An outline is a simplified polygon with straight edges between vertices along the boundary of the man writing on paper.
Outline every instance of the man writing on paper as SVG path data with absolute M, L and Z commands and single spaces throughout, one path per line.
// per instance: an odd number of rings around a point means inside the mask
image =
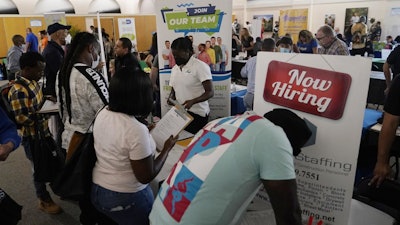
M 207 124 L 210 111 L 208 101 L 214 94 L 212 82 L 212 78 L 210 68 L 207 64 L 194 57 L 194 51 L 192 43 L 188 37 L 182 37 L 174 40 L 171 47 L 173 56 L 175 58 L 176 64 L 171 71 L 171 76 L 169 84 L 172 88 L 169 98 L 176 100 L 185 107 L 189 113 L 194 119 L 185 129 L 187 131 L 194 134 Z M 172 104 L 169 100 L 168 104 Z
M 267 191 L 274 211 L 277 225 L 301 225 L 301 213 L 297 195 L 297 189 L 292 154 L 296 155 L 300 153 L 300 149 L 311 136 L 311 132 L 305 122 L 291 111 L 284 109 L 276 109 L 267 113 L 262 117 L 250 111 L 238 116 L 222 118 L 210 122 L 200 131 L 196 135 L 173 168 L 169 176 L 162 185 L 156 199 L 150 217 L 151 225 L 196 224 L 210 225 L 221 224 L 227 225 L 235 224 L 253 198 L 259 186 L 263 184 Z

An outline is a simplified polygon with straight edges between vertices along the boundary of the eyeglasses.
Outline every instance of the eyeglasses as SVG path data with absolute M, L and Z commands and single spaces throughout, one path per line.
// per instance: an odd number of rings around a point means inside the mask
M 323 36 L 318 38 L 318 37 L 315 38 L 319 41 L 327 36 Z

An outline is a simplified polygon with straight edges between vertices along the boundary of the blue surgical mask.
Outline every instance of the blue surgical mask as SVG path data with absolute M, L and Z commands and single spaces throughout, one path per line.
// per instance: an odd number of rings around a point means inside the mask
M 280 52 L 283 53 L 291 53 L 291 49 L 287 48 L 280 48 Z

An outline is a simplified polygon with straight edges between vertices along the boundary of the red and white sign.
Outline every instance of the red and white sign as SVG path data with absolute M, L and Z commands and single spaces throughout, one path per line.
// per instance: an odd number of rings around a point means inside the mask
M 312 114 L 336 120 L 341 119 L 345 106 L 347 97 L 351 83 L 351 76 L 347 74 L 333 71 L 326 70 L 288 63 L 276 61 L 270 61 L 265 82 L 265 87 L 263 97 L 265 101 Z
M 350 204 L 351 202 L 363 121 L 371 67 L 371 59 L 363 57 L 322 55 L 314 54 L 288 54 L 264 52 L 258 52 L 257 57 L 254 104 L 254 110 L 257 114 L 262 115 L 275 108 L 287 108 L 318 127 L 315 138 L 315 144 L 302 148 L 302 152 L 294 158 L 298 197 L 301 205 L 303 220 L 303 224 L 316 225 L 347 225 L 349 220 Z

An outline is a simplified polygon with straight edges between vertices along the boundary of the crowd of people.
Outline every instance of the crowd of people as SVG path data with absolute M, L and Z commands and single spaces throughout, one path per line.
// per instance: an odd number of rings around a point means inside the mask
M 352 26 L 352 49 L 343 41 L 335 30 L 327 25 L 321 26 L 314 35 L 309 30 L 301 30 L 298 35 L 298 42 L 294 44 L 290 34 L 277 39 L 269 38 L 254 40 L 247 28 L 242 27 L 235 21 L 233 27 L 231 55 L 220 37 L 211 37 L 203 43 L 195 45 L 192 36 L 182 37 L 172 40 L 165 40 L 162 55 L 164 69 L 171 69 L 169 104 L 173 105 L 177 100 L 194 119 L 185 130 L 196 136 L 162 185 L 159 194 L 154 196 L 149 184 L 159 173 L 178 137 L 169 136 L 162 149 L 157 149 L 150 132 L 154 125 L 146 119 L 154 110 L 154 101 L 159 101 L 158 60 L 157 34 L 153 33 L 153 41 L 148 55 L 144 60 L 135 54 L 134 46 L 128 38 L 119 38 L 115 44 L 104 45 L 108 54 L 107 62 L 100 62 L 100 46 L 96 32 L 79 32 L 68 42 L 68 31 L 72 27 L 56 23 L 48 26 L 47 30 L 41 31 L 41 43 L 28 27 L 26 40 L 20 35 L 15 35 L 12 39 L 14 45 L 8 52 L 9 79 L 16 81 L 7 95 L 17 124 L 21 126 L 22 141 L 17 134 L 16 127 L 0 108 L 0 161 L 6 160 L 9 154 L 22 143 L 27 158 L 34 164 L 32 157 L 33 139 L 38 135 L 36 127 L 40 127 L 46 136 L 53 135 L 65 152 L 67 160 L 75 153 L 77 141 L 86 133 L 93 133 L 97 160 L 94 167 L 90 193 L 78 199 L 81 224 L 190 224 L 228 224 L 234 220 L 236 213 L 243 213 L 242 203 L 248 202 L 251 195 L 262 183 L 268 192 L 278 225 L 289 224 L 302 224 L 292 156 L 297 154 L 312 134 L 305 121 L 289 110 L 277 109 L 260 116 L 253 112 L 256 61 L 258 51 L 338 55 L 363 54 L 362 38 L 379 38 L 377 33 L 367 35 L 364 17 L 360 17 Z M 210 107 L 208 101 L 214 94 L 211 71 L 223 72 L 230 61 L 240 51 L 245 52 L 249 59 L 240 74 L 248 79 L 247 93 L 244 102 L 248 111 L 242 115 L 222 118 L 209 122 Z M 400 83 L 398 76 L 391 81 L 391 74 L 398 74 L 400 47 L 396 47 L 388 58 L 384 70 L 388 85 L 388 97 L 382 135 L 393 135 L 393 124 L 398 125 L 400 120 L 397 102 L 399 92 L 394 87 Z M 40 210 L 50 214 L 59 214 L 63 209 L 51 199 L 46 183 L 33 180 Z M 389 175 L 388 158 L 388 148 L 393 140 L 383 136 L 373 181 L 378 185 Z M 59 115 L 53 119 L 57 128 L 55 132 L 49 132 L 48 117 L 44 114 L 37 114 L 46 99 L 59 103 Z M 109 66 L 109 84 L 100 71 L 105 63 Z M 152 68 L 150 75 L 144 71 L 141 61 Z M 45 80 L 41 88 L 39 81 L 43 76 Z M 104 30 L 105 42 L 110 42 Z M 242 192 L 237 192 L 237 187 L 241 187 Z

